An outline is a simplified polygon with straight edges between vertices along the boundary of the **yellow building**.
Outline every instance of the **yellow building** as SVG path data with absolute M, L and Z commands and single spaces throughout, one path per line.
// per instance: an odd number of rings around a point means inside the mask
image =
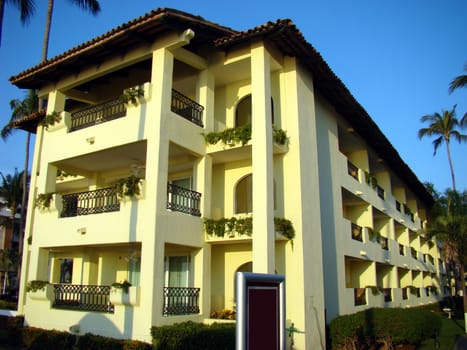
M 178 10 L 158 9 L 10 78 L 12 83 L 21 88 L 36 89 L 47 104 L 47 116 L 40 114 L 19 122 L 18 127 L 37 131 L 27 222 L 19 310 L 28 324 L 37 327 L 97 333 L 114 337 L 150 340 L 150 327 L 190 320 L 209 323 L 212 311 L 235 308 L 234 277 L 236 271 L 285 274 L 286 284 L 286 323 L 300 330 L 294 338 L 296 349 L 324 349 L 325 323 L 340 314 L 351 313 L 370 306 L 408 306 L 434 302 L 442 292 L 439 248 L 418 234 L 426 219 L 426 209 L 433 199 L 364 110 L 290 20 L 279 20 L 241 33 Z M 26 282 L 43 279 L 51 283 L 43 293 L 25 293 Z M 110 286 L 127 281 L 130 285 L 127 292 Z

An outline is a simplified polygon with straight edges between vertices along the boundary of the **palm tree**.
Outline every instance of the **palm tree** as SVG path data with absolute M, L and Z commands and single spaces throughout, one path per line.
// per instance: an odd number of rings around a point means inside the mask
M 22 100 L 15 99 L 10 101 L 10 106 L 12 110 L 12 114 L 9 123 L 1 130 L 0 135 L 4 141 L 16 130 L 14 127 L 14 122 L 32 114 L 38 110 L 38 99 L 34 90 L 29 90 L 26 95 L 26 97 Z M 23 175 L 23 183 L 22 185 L 25 190 L 22 192 L 20 218 L 19 249 L 20 256 L 21 254 L 26 211 L 27 185 L 27 181 L 30 147 L 30 132 L 27 132 L 25 151 L 25 157 Z
M 423 116 L 420 119 L 422 123 L 429 123 L 428 127 L 422 128 L 418 131 L 418 136 L 420 139 L 426 136 L 433 136 L 437 137 L 433 140 L 434 152 L 434 156 L 441 143 L 445 142 L 450 169 L 453 188 L 454 192 L 456 189 L 454 172 L 451 155 L 450 146 L 450 142 L 451 138 L 456 139 L 459 143 L 467 141 L 467 135 L 460 132 L 467 124 L 467 114 L 459 121 L 456 117 L 455 113 L 456 105 L 454 105 L 451 111 L 444 110 L 440 113 L 436 113 Z
M 454 190 L 446 190 L 443 196 L 435 191 L 434 195 L 435 203 L 431 209 L 430 214 L 431 219 L 428 223 L 426 231 L 429 237 L 435 236 L 443 242 L 443 251 L 445 258 L 456 266 L 459 272 L 460 286 L 463 292 L 464 315 L 467 317 L 467 295 L 465 280 L 465 268 L 467 261 L 467 191 L 460 193 Z M 466 327 L 467 325 L 467 318 L 466 319 Z
M 4 277 L 3 278 L 3 284 L 4 285 L 0 286 L 1 290 L 1 294 L 3 295 L 7 294 L 7 287 L 11 287 L 9 279 L 9 273 L 16 271 L 18 267 L 19 259 L 18 253 L 14 250 L 8 249 L 0 249 L 0 273 L 3 273 Z
M 3 206 L 9 209 L 10 213 L 11 227 L 12 228 L 11 232 L 13 232 L 16 214 L 17 214 L 20 207 L 22 197 L 23 189 L 23 172 L 18 173 L 17 169 L 15 169 L 15 173 L 13 175 L 9 174 L 5 175 L 0 172 L 1 181 L 0 188 L 0 195 L 4 202 Z M 9 248 L 8 246 L 3 248 Z
M 466 75 L 462 75 L 458 76 L 451 81 L 449 88 L 449 92 L 451 93 L 457 89 L 459 88 L 466 87 L 467 85 L 467 73 Z M 464 68 L 465 71 L 467 71 L 467 63 Z
M 35 11 L 35 6 L 33 0 L 0 0 L 0 45 L 1 43 L 1 39 L 3 22 L 4 10 L 6 3 L 10 3 L 14 5 L 19 8 L 20 14 L 20 20 L 23 25 L 28 23 Z
M 48 49 L 52 17 L 54 4 L 54 0 L 48 0 L 48 4 L 46 22 L 44 35 L 43 40 L 42 52 L 42 56 L 41 62 L 45 61 L 47 58 Z M 71 3 L 78 6 L 82 9 L 90 12 L 91 14 L 96 15 L 100 12 L 101 8 L 100 7 L 99 1 L 95 0 L 67 0 Z

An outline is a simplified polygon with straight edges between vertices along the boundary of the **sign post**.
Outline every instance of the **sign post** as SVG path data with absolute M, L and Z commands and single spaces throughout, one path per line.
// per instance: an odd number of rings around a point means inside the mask
M 237 317 L 236 332 L 236 350 L 260 350 L 264 349 L 279 350 L 285 350 L 285 279 L 283 275 L 263 274 L 242 272 L 238 272 L 236 276 Z

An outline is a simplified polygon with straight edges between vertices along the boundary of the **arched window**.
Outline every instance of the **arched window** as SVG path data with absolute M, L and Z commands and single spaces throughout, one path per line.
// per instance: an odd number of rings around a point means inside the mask
M 236 186 L 235 191 L 235 214 L 248 213 L 252 212 L 253 199 L 252 198 L 252 174 L 248 174 L 239 181 Z
M 252 119 L 252 100 L 251 93 L 240 100 L 237 105 L 235 117 L 235 127 L 244 126 L 251 123 Z M 272 122 L 274 125 L 274 104 L 271 96 L 271 110 Z
M 252 191 L 253 181 L 252 174 L 248 174 L 239 180 L 235 188 L 235 214 L 239 214 L 252 213 L 253 209 L 253 198 Z M 276 209 L 276 183 L 273 179 L 273 191 L 274 209 Z

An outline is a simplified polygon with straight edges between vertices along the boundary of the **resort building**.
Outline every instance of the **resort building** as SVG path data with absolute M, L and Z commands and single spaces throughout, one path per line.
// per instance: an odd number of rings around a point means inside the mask
M 10 78 L 18 88 L 36 89 L 48 109 L 18 122 L 17 127 L 37 132 L 26 226 L 19 308 L 28 325 L 124 338 L 150 341 L 150 327 L 187 321 L 212 322 L 212 313 L 235 309 L 235 272 L 242 271 L 286 275 L 286 326 L 293 324 L 300 332 L 294 335 L 294 349 L 324 349 L 326 323 L 336 316 L 372 307 L 413 306 L 437 301 L 443 292 L 443 267 L 438 244 L 426 240 L 418 231 L 423 227 L 432 198 L 374 122 L 291 21 L 281 20 L 240 32 L 173 9 L 157 9 Z M 35 279 L 49 282 L 44 291 L 26 292 L 26 285 Z

